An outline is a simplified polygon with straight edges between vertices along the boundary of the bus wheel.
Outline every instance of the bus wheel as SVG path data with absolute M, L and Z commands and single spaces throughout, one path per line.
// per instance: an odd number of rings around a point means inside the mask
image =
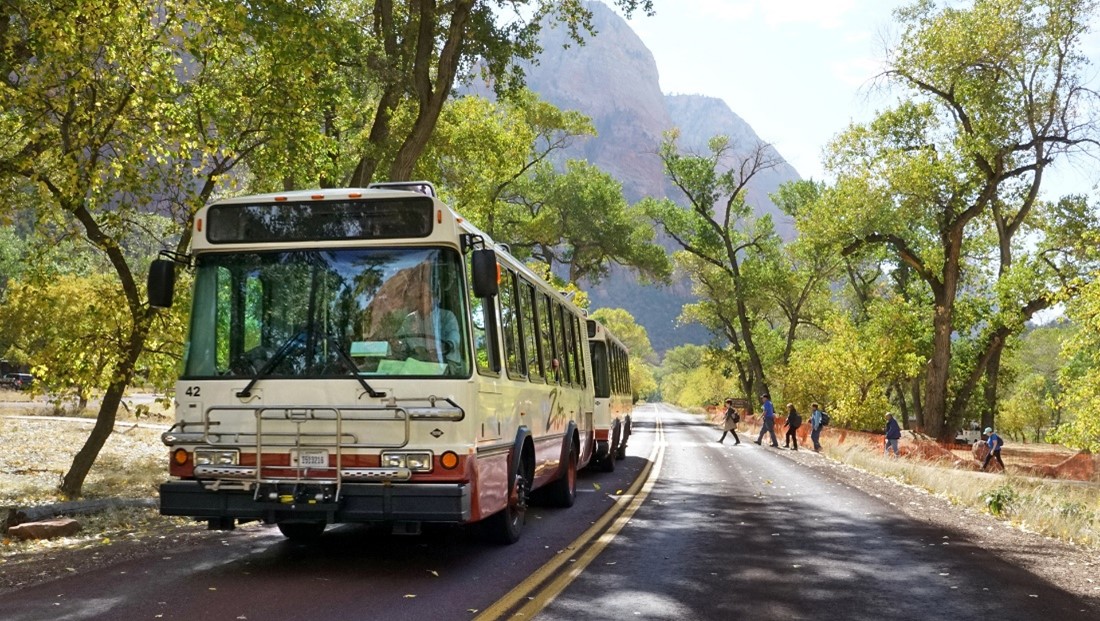
M 608 451 L 601 462 L 601 469 L 605 472 L 613 472 L 615 469 L 615 463 L 619 449 L 620 428 L 617 425 L 612 432 L 612 437 L 608 447 Z
M 546 487 L 545 498 L 548 504 L 559 507 L 570 507 L 574 504 L 576 496 L 577 463 L 578 458 L 576 445 L 572 442 L 568 454 L 565 472 L 561 476 Z
M 284 536 L 292 541 L 299 542 L 310 542 L 315 541 L 320 538 L 325 529 L 326 525 L 324 522 L 281 522 L 276 525 Z
M 615 458 L 621 460 L 626 458 L 626 447 L 628 439 L 631 434 L 631 421 L 629 417 L 623 422 L 621 440 L 618 444 L 616 451 Z
M 505 508 L 485 520 L 483 524 L 485 533 L 488 538 L 496 543 L 508 545 L 514 543 L 519 540 L 525 520 L 530 484 L 526 476 L 522 473 L 517 473 L 511 487 L 508 502 Z

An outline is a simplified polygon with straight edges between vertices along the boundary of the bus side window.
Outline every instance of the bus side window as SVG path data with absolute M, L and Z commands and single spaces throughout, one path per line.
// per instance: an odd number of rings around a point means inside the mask
M 586 364 L 588 346 L 587 345 L 586 331 L 581 328 L 580 320 L 574 314 L 571 319 L 573 326 L 573 333 L 575 337 L 573 346 L 575 354 L 574 359 L 577 383 L 583 387 L 587 387 L 587 380 L 586 367 L 592 363 L 589 360 Z
M 514 273 L 510 270 L 504 269 L 501 273 L 501 281 L 498 297 L 500 305 L 501 319 L 501 325 L 503 336 L 506 368 L 510 377 L 521 380 L 526 374 L 524 360 L 521 344 L 522 344 L 520 313 L 517 307 L 516 282 Z
M 474 295 L 472 285 L 473 279 L 468 277 L 467 281 L 470 285 L 468 292 L 468 297 L 470 301 L 472 325 L 475 349 L 474 354 L 476 367 L 480 374 L 498 375 L 501 368 L 498 351 L 498 344 L 494 297 L 478 298 Z M 471 274 L 470 260 L 467 256 L 467 275 Z
M 552 318 L 549 295 L 543 293 L 538 293 L 538 310 L 537 314 L 539 345 L 542 367 L 548 382 L 559 382 L 559 369 L 555 369 L 552 365 L 552 361 L 557 358 L 554 348 L 554 344 L 552 328 Z
M 567 385 L 572 383 L 572 379 L 570 371 L 570 357 L 569 353 L 567 333 L 564 321 L 564 307 L 559 303 L 554 303 L 554 328 L 560 365 L 560 383 Z
M 542 380 L 543 374 L 538 339 L 539 331 L 536 322 L 535 307 L 536 293 L 534 287 L 523 279 L 519 279 L 519 307 L 522 320 L 521 329 L 523 337 L 524 351 L 528 377 L 533 380 Z

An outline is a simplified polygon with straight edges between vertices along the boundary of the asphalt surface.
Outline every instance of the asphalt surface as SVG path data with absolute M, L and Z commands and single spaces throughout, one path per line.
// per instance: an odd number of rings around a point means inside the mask
M 645 503 L 602 556 L 535 618 L 542 621 L 607 617 L 639 619 L 834 619 L 847 621 L 893 619 L 1097 620 L 1079 599 L 957 538 L 956 534 L 915 524 L 885 502 L 840 482 L 811 472 L 782 456 L 783 450 L 757 445 L 742 433 L 740 446 L 716 443 L 721 432 L 700 424 L 698 419 L 661 406 L 647 406 L 651 416 L 635 416 L 635 434 L 652 437 L 659 417 L 667 446 L 658 480 Z
M 331 527 L 316 545 L 293 544 L 271 528 L 237 530 L 196 548 L 150 552 L 121 563 L 6 594 L 0 605 L 0 620 L 172 619 L 285 620 L 430 619 L 434 621 L 474 619 L 548 562 L 568 557 L 560 575 L 582 555 L 574 540 L 609 510 L 624 505 L 622 493 L 649 464 L 656 476 L 643 503 L 584 570 L 534 617 L 543 621 L 590 619 L 982 619 L 1059 620 L 1091 619 L 1079 600 L 945 531 L 913 523 L 885 502 L 785 458 L 782 451 L 752 444 L 743 434 L 741 446 L 716 443 L 720 433 L 694 417 L 657 404 L 638 407 L 627 457 L 613 473 L 580 473 L 577 503 L 571 509 L 532 509 L 520 542 L 509 547 L 486 544 L 473 527 L 436 527 L 418 536 L 397 536 L 360 526 Z

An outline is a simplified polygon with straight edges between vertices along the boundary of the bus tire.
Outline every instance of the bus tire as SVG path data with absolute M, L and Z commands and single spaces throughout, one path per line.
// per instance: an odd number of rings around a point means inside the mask
M 620 460 L 625 459 L 628 440 L 631 434 L 631 418 L 627 416 L 622 425 L 622 433 L 621 438 L 616 448 L 614 458 Z
M 552 506 L 565 508 L 570 507 L 574 504 L 576 497 L 576 486 L 578 457 L 576 444 L 570 440 L 570 447 L 568 451 L 564 470 L 558 478 L 545 487 L 544 496 L 546 503 Z
M 523 459 L 521 471 L 514 476 L 509 493 L 509 497 L 505 508 L 487 518 L 483 523 L 483 532 L 488 540 L 503 545 L 509 545 L 517 542 L 521 536 L 529 500 L 531 475 L 528 460 Z
M 605 472 L 613 472 L 615 469 L 615 462 L 618 456 L 620 440 L 620 426 L 617 424 L 613 427 L 611 440 L 609 444 L 607 453 L 604 457 L 601 463 L 601 470 Z
M 326 527 L 326 522 L 279 522 L 277 525 L 281 533 L 288 539 L 295 542 L 313 542 L 320 538 Z

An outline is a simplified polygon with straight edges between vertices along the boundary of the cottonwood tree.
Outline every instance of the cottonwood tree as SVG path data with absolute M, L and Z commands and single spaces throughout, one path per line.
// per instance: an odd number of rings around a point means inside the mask
M 103 395 L 95 426 L 59 486 L 65 496 L 79 496 L 86 477 L 111 432 L 123 394 L 135 376 L 137 361 L 148 346 L 157 315 L 145 302 L 142 281 L 150 255 L 128 255 L 125 247 L 168 248 L 182 253 L 188 248 L 191 215 L 231 179 L 230 175 L 246 157 L 259 166 L 265 156 L 287 163 L 289 171 L 312 164 L 310 158 L 293 159 L 290 144 L 307 145 L 317 131 L 301 118 L 311 95 L 308 67 L 322 58 L 286 48 L 261 48 L 246 30 L 253 24 L 238 4 L 163 0 L 159 2 L 88 0 L 51 3 L 15 0 L 0 8 L 0 110 L 0 179 L 29 188 L 37 218 L 36 234 L 81 238 L 114 276 L 121 314 L 109 341 L 87 345 L 114 348 L 102 376 Z M 141 213 L 157 211 L 174 225 L 167 228 L 149 227 Z M 0 211 L 20 208 L 4 200 Z
M 750 395 L 769 391 L 763 358 L 755 340 L 757 327 L 763 318 L 751 308 L 760 291 L 753 286 L 752 273 L 779 244 L 769 215 L 755 217 L 753 207 L 746 201 L 747 187 L 757 175 L 780 164 L 779 156 L 766 144 L 747 145 L 748 153 L 738 154 L 728 137 L 718 136 L 709 141 L 709 153 L 702 155 L 684 154 L 677 148 L 677 132 L 669 132 L 659 150 L 666 174 L 681 192 L 686 205 L 682 207 L 670 200 L 648 199 L 642 203 L 652 219 L 662 227 L 672 241 L 696 260 L 700 270 L 714 270 L 728 282 L 730 296 L 724 300 L 731 308 L 730 325 L 744 354 L 747 367 L 747 383 L 751 386 Z
M 994 227 L 999 233 L 995 243 L 1005 246 L 1028 220 L 1048 165 L 1096 143 L 1095 123 L 1087 115 L 1095 95 L 1081 84 L 1086 61 L 1080 43 L 1097 8 L 1092 0 L 1032 0 L 978 1 L 968 8 L 943 7 L 937 2 L 926 0 L 896 12 L 903 35 L 890 52 L 885 77 L 908 98 L 869 123 L 853 126 L 833 144 L 830 165 L 849 200 L 831 216 L 849 254 L 869 245 L 883 245 L 923 283 L 932 296 L 933 345 L 924 384 L 924 428 L 930 435 L 946 438 L 969 404 L 972 392 L 996 352 L 998 333 L 989 334 L 991 346 L 972 358 L 971 368 L 959 372 L 965 378 L 953 395 L 948 382 L 952 376 L 957 304 L 965 282 L 964 259 L 986 253 L 984 231 Z M 1022 315 L 1041 302 L 1031 298 L 1017 308 Z
M 656 233 L 641 207 L 629 205 L 623 195 L 622 184 L 593 164 L 571 159 L 560 172 L 551 163 L 543 162 L 509 188 L 505 201 L 514 207 L 508 211 L 512 219 L 501 227 L 513 232 L 506 237 L 513 249 L 548 264 L 552 270 L 563 267 L 570 282 L 598 282 L 608 275 L 611 265 L 618 265 L 635 271 L 643 281 L 666 282 L 671 272 L 671 264 L 664 249 L 656 243 Z

